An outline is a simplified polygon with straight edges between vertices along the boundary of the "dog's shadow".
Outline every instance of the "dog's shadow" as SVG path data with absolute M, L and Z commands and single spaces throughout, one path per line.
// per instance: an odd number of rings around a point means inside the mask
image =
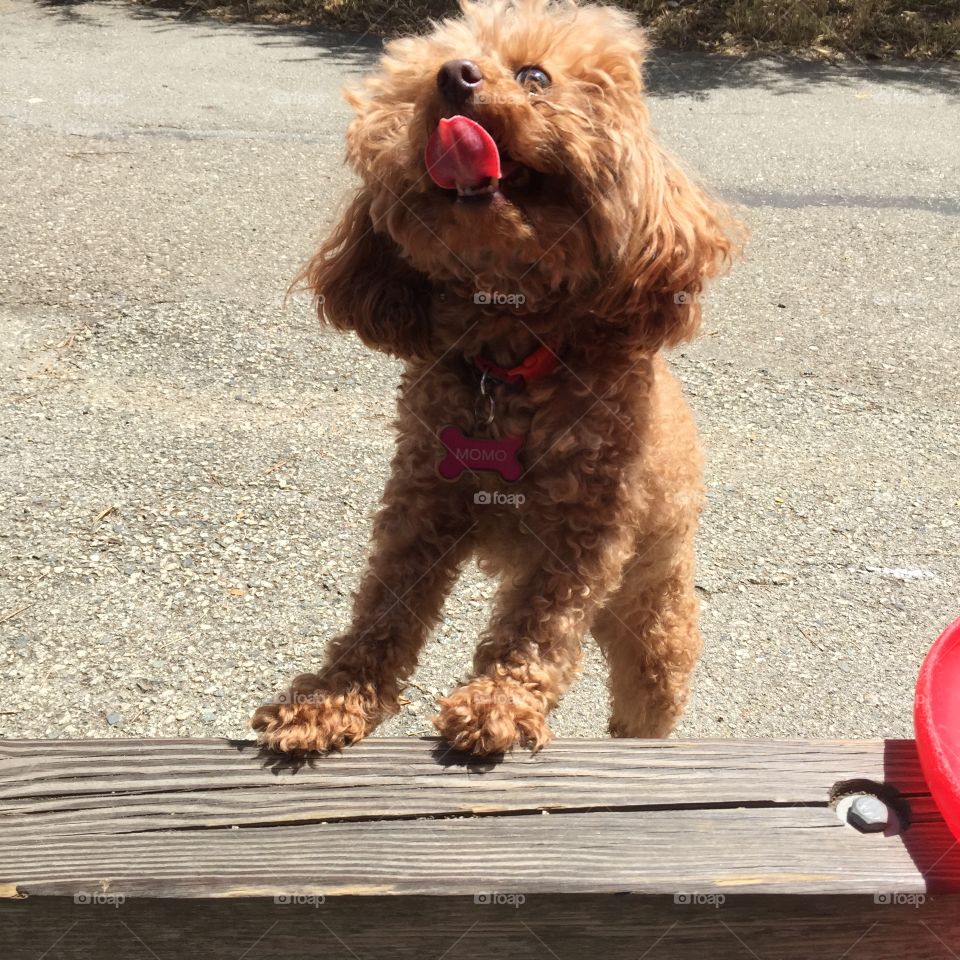
M 430 755 L 437 765 L 443 768 L 464 768 L 470 773 L 486 774 L 490 772 L 505 761 L 506 755 L 501 753 L 480 757 L 457 750 L 439 738 L 434 738 L 434 744 L 430 751 Z

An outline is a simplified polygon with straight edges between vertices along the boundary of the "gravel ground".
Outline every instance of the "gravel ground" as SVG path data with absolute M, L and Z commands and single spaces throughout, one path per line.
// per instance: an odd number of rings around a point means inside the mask
M 340 160 L 347 113 L 337 89 L 371 64 L 377 48 L 365 39 L 198 22 L 107 4 L 46 7 L 0 0 L 0 171 L 0 737 L 245 736 L 248 713 L 295 672 L 316 666 L 326 637 L 344 627 L 388 459 L 397 366 L 349 339 L 320 332 L 304 301 L 283 302 L 283 290 L 351 186 Z M 960 371 L 957 184 L 960 180 L 960 71 L 946 66 L 866 68 L 663 56 L 651 63 L 651 108 L 664 139 L 719 192 L 741 203 L 753 236 L 748 260 L 712 293 L 704 337 L 672 358 L 698 414 L 708 458 L 709 503 L 701 535 L 699 579 L 707 649 L 681 736 L 910 736 L 911 691 L 920 659 L 939 629 L 960 612 L 957 376 Z M 472 568 L 452 596 L 399 716 L 380 729 L 391 735 L 428 733 L 433 698 L 464 673 L 493 588 Z M 591 646 L 583 674 L 554 717 L 560 735 L 599 735 L 606 721 L 603 667 Z

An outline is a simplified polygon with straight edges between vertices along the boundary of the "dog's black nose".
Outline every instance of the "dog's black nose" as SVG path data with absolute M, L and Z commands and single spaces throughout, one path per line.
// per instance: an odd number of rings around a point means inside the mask
M 472 61 L 464 59 L 447 61 L 439 70 L 437 76 L 437 85 L 442 96 L 452 104 L 458 105 L 466 101 L 469 96 L 479 87 L 483 80 L 483 76 L 477 64 Z

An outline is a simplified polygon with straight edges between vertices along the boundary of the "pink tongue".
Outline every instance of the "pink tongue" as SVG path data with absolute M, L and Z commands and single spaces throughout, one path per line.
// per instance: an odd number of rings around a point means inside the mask
M 429 175 L 438 186 L 448 189 L 458 186 L 479 186 L 489 178 L 499 178 L 501 174 L 499 153 L 495 142 L 481 125 L 466 117 L 458 115 L 447 119 L 441 119 L 437 128 L 428 141 L 425 152 L 425 162 Z

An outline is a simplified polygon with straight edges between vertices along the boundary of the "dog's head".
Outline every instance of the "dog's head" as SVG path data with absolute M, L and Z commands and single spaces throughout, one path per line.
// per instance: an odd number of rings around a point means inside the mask
M 534 313 L 562 303 L 581 314 L 630 325 L 651 349 L 692 336 L 698 323 L 701 285 L 727 260 L 731 247 L 722 227 L 723 211 L 694 186 L 652 139 L 643 93 L 644 35 L 629 16 L 612 8 L 542 0 L 493 0 L 463 4 L 462 18 L 441 22 L 431 33 L 389 43 L 380 71 L 348 98 L 357 112 L 348 132 L 348 158 L 363 183 L 342 223 L 307 268 L 308 283 L 324 298 L 324 314 L 338 327 L 356 329 L 367 343 L 405 357 L 430 351 L 426 312 L 431 285 L 439 282 L 463 293 L 494 293 L 516 309 Z

